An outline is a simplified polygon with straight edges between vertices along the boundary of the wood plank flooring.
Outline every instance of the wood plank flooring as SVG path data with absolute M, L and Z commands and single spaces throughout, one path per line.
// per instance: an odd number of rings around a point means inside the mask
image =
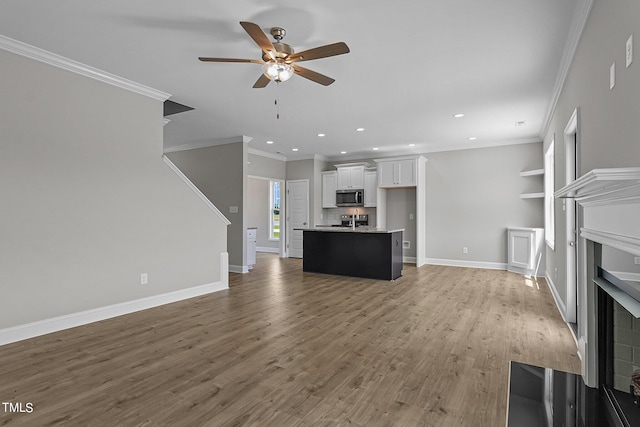
M 0 425 L 55 426 L 242 426 L 500 426 L 505 424 L 509 360 L 577 372 L 580 367 L 573 338 L 557 311 L 546 283 L 503 271 L 436 266 L 405 266 L 402 279 L 391 282 L 303 273 L 300 259 L 280 259 L 270 254 L 259 254 L 258 264 L 248 275 L 231 274 L 228 290 L 0 347 L 0 402 L 32 402 L 33 413 L 7 413 L 0 405 Z

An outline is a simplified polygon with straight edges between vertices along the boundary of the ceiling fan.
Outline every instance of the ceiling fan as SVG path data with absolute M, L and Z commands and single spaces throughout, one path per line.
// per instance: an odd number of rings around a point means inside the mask
M 350 49 L 343 41 L 295 53 L 291 46 L 281 41 L 287 32 L 282 28 L 276 26 L 269 31 L 275 40 L 273 44 L 258 25 L 247 21 L 241 21 L 240 24 L 262 51 L 262 59 L 243 59 L 199 57 L 200 61 L 211 62 L 259 63 L 263 65 L 264 72 L 254 84 L 252 88 L 264 88 L 272 80 L 279 82 L 288 80 L 294 73 L 317 83 L 327 86 L 333 83 L 334 79 L 295 64 L 299 62 L 323 58 L 349 53 Z

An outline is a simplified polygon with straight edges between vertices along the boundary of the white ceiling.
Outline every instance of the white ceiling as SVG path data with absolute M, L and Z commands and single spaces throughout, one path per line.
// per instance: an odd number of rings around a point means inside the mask
M 249 148 L 297 159 L 319 155 L 331 160 L 365 158 L 472 147 L 539 141 L 554 98 L 574 14 L 582 0 L 370 0 L 276 1 L 244 0 L 224 1 L 114 0 L 3 0 L 0 4 L 0 34 L 171 94 L 171 100 L 196 108 L 192 111 L 173 115 L 164 129 L 166 151 L 182 146 L 201 146 L 227 142 L 241 135 L 251 137 Z M 198 56 L 260 59 L 261 51 L 238 24 L 244 20 L 254 22 L 267 31 L 276 25 L 287 29 L 285 41 L 299 51 L 343 40 L 351 48 L 350 54 L 310 61 L 300 65 L 337 79 L 333 85 L 325 87 L 297 76 L 279 85 L 272 83 L 262 90 L 251 88 L 261 72 L 260 64 L 200 63 Z M 275 98 L 279 98 L 280 120 L 276 119 Z M 455 113 L 465 113 L 465 118 L 453 119 Z

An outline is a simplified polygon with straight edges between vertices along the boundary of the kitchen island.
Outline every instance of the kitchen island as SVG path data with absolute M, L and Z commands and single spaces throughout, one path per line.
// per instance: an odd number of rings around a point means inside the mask
M 394 280 L 400 277 L 402 272 L 402 229 L 394 230 L 385 230 L 368 227 L 359 227 L 354 229 L 347 227 L 325 227 L 303 230 L 303 271 L 311 272 L 388 280 Z

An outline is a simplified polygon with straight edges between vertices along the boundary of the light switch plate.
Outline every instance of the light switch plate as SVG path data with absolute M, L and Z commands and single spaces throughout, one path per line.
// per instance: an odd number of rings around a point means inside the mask
M 610 89 L 613 89 L 615 85 L 615 62 L 611 65 L 610 70 Z
M 238 213 L 239 211 L 239 210 L 238 206 L 230 206 L 229 209 L 229 213 Z
M 626 67 L 628 68 L 631 64 L 633 61 L 633 33 L 629 38 L 626 43 Z

